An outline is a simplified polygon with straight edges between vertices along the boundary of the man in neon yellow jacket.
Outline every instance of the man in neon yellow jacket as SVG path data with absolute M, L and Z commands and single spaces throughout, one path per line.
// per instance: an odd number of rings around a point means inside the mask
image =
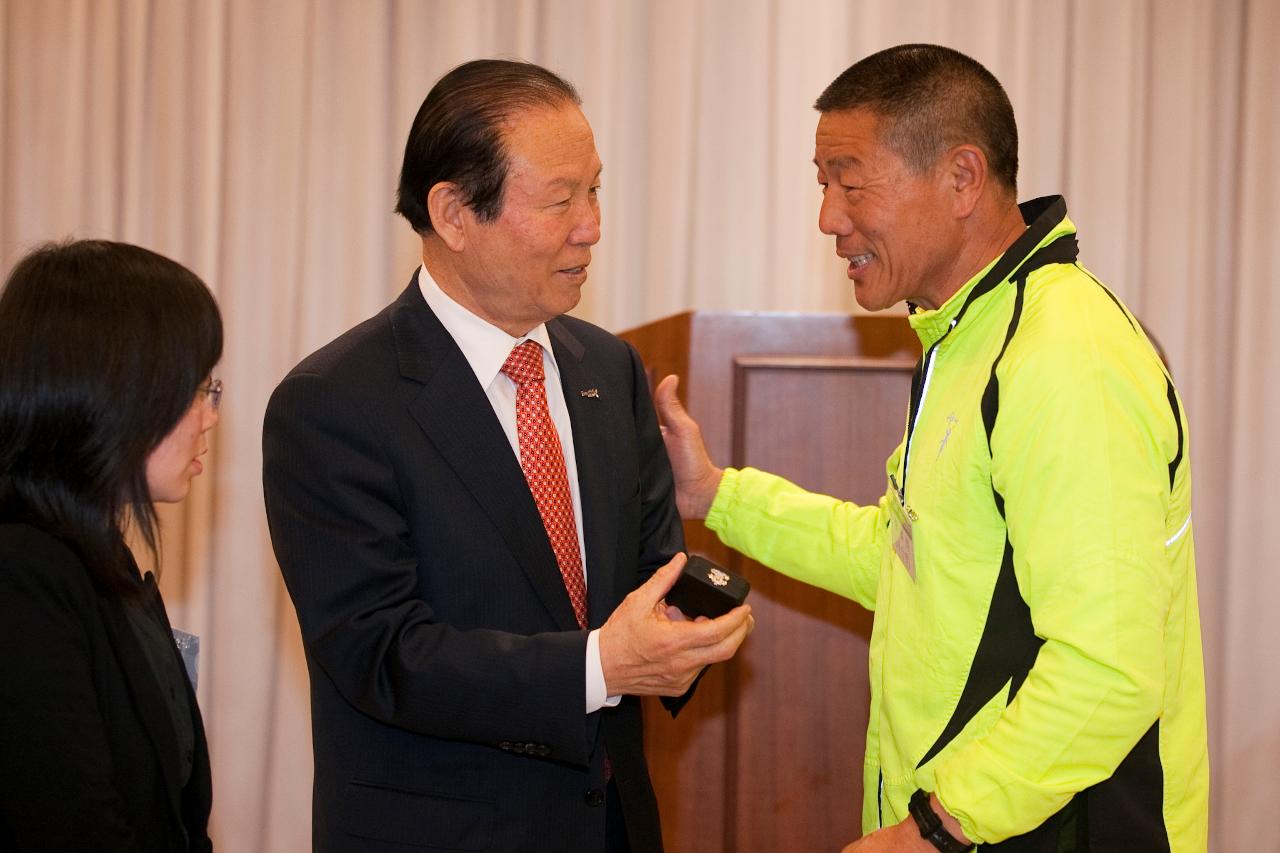
M 819 225 L 846 260 L 859 304 L 876 311 L 907 299 L 925 354 L 915 376 L 904 441 L 887 461 L 885 497 L 866 508 L 808 492 L 766 472 L 714 468 L 669 376 L 657 391 L 683 515 L 704 518 L 725 543 L 783 573 L 847 597 L 876 612 L 870 648 L 871 707 L 864 780 L 863 837 L 846 851 L 915 850 L 1124 851 L 1205 851 L 1207 844 L 1208 774 L 1203 672 L 1193 553 L 1186 419 L 1172 383 L 1134 316 L 1076 261 L 1075 228 L 1058 196 L 1016 205 L 1017 136 L 1012 109 L 999 83 L 977 62 L 946 48 L 912 44 L 883 51 L 848 68 L 819 98 L 815 162 L 823 196 Z

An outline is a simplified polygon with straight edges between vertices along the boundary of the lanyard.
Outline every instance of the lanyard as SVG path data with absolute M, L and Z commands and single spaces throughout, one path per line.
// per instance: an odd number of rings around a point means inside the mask
M 1010 280 L 1025 280 L 1029 274 L 1043 266 L 1060 263 L 1074 263 L 1078 254 L 1078 245 L 1074 235 L 1065 235 L 1027 257 L 1020 263 L 1016 260 L 1025 253 L 1016 251 L 1023 242 L 1038 243 L 1044 234 L 1035 235 L 1040 229 L 1033 226 L 1026 231 L 971 291 L 947 329 L 922 357 L 913 374 L 907 433 L 903 456 L 901 484 L 892 482 L 905 506 L 907 476 L 914 430 L 928 390 L 938 348 L 960 323 L 968 309 L 978 299 Z M 1052 201 L 1062 205 L 1061 215 L 1051 218 L 1045 216 L 1037 217 L 1036 226 L 1046 219 L 1050 228 L 1065 216 L 1065 203 L 1057 198 Z M 1048 212 L 1052 213 L 1055 205 L 1050 204 Z

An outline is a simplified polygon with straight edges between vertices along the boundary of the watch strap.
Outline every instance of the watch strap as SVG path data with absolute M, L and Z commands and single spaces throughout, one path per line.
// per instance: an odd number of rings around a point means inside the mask
M 931 806 L 929 793 L 918 788 L 909 800 L 909 812 L 916 823 L 922 837 L 942 853 L 965 853 L 973 849 L 973 845 L 964 844 L 951 835 L 944 827 L 941 819 Z

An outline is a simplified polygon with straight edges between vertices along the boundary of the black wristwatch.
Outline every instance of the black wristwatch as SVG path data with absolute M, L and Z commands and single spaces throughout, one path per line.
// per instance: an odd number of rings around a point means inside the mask
M 918 788 L 909 800 L 909 811 L 916 823 L 922 837 L 936 848 L 943 853 L 966 853 L 975 846 L 961 843 L 945 829 L 940 818 L 930 805 L 930 794 Z

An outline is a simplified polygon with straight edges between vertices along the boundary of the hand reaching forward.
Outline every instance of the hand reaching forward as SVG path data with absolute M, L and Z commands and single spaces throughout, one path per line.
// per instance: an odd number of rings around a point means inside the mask
M 647 582 L 626 597 L 600 629 L 599 650 L 608 695 L 655 695 L 673 697 L 683 695 L 704 666 L 730 659 L 755 626 L 750 606 L 742 605 L 714 620 L 703 617 L 690 621 L 663 600 L 682 570 L 687 558 L 682 553 L 658 570 Z
M 673 470 L 677 496 L 677 509 L 683 519 L 704 519 L 714 499 L 724 472 L 713 464 L 708 454 L 698 424 L 690 417 L 677 396 L 679 377 L 670 374 L 662 380 L 655 389 L 654 399 L 662 424 L 661 430 Z

